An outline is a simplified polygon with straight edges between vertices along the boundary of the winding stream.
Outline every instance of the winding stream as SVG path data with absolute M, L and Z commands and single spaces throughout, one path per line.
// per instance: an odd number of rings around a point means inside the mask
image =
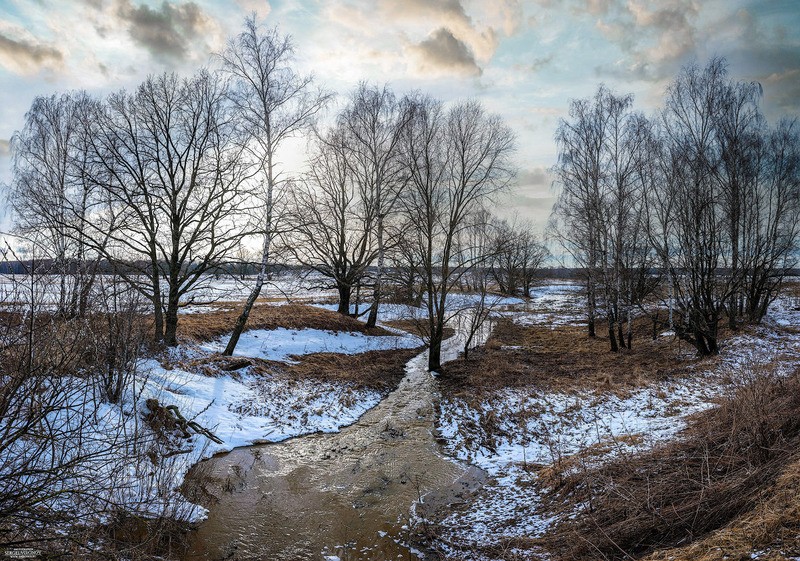
M 427 352 L 421 353 L 406 364 L 406 374 L 396 389 L 357 422 L 338 433 L 309 435 L 278 443 L 249 446 L 200 463 L 190 476 L 190 482 L 201 487 L 210 498 L 209 517 L 193 535 L 186 560 L 301 560 L 414 559 L 427 557 L 426 552 L 413 549 L 408 521 L 411 509 L 424 519 L 434 511 L 461 501 L 482 484 L 485 475 L 476 468 L 454 462 L 443 455 L 433 435 L 436 382 L 427 370 Z M 445 342 L 442 360 L 455 358 L 463 343 L 458 335 Z M 416 530 L 424 530 L 423 522 Z

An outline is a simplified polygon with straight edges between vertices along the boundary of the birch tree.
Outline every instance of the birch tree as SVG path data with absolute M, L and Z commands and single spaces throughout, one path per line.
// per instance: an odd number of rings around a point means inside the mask
M 353 93 L 348 104 L 339 116 L 338 121 L 347 134 L 347 162 L 356 181 L 375 207 L 375 231 L 377 251 L 376 268 L 374 275 L 372 303 L 367 320 L 367 327 L 374 327 L 377 319 L 384 273 L 386 248 L 385 229 L 387 216 L 393 212 L 398 197 L 406 181 L 406 174 L 400 157 L 399 146 L 403 129 L 407 124 L 409 116 L 408 105 L 396 99 L 395 95 L 385 86 L 381 88 L 361 83 Z
M 263 217 L 260 233 L 263 239 L 259 270 L 253 287 L 238 318 L 223 355 L 232 355 L 245 326 L 251 310 L 268 277 L 272 243 L 275 232 L 274 213 L 276 194 L 284 182 L 278 158 L 279 149 L 292 137 L 308 129 L 329 100 L 330 95 L 321 90 L 314 89 L 312 76 L 299 74 L 294 67 L 294 45 L 290 37 L 281 34 L 277 28 L 262 29 L 253 15 L 246 19 L 243 31 L 228 43 L 227 47 L 219 56 L 225 71 L 233 81 L 227 95 L 237 110 L 237 118 L 244 136 L 244 145 L 250 156 L 258 163 L 261 173 Z
M 86 156 L 86 140 L 94 131 L 89 116 L 97 102 L 82 92 L 35 98 L 26 116 L 24 128 L 12 138 L 14 158 L 13 180 L 10 186 L 9 199 L 14 215 L 16 231 L 36 246 L 37 253 L 48 255 L 51 260 L 50 271 L 59 277 L 57 311 L 67 317 L 84 314 L 99 262 L 100 252 L 89 253 L 87 239 L 87 218 L 99 202 L 97 191 L 91 178 L 102 171 L 91 167 Z

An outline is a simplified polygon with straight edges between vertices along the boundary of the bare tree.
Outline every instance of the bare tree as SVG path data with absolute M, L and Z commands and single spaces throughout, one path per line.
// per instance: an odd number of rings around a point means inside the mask
M 760 83 L 729 82 L 726 78 L 727 73 L 724 59 L 714 59 L 709 66 L 718 66 L 719 80 L 715 94 L 713 114 L 714 141 L 717 160 L 712 170 L 721 190 L 721 207 L 726 216 L 727 230 L 726 234 L 730 241 L 730 273 L 735 279 L 742 275 L 742 253 L 747 244 L 743 236 L 747 221 L 749 194 L 758 190 L 757 184 L 760 180 L 760 149 L 763 144 L 764 120 L 758 108 L 758 102 L 762 94 Z M 744 290 L 734 290 L 726 308 L 729 326 L 737 328 L 737 318 L 743 311 Z
M 396 297 L 401 301 L 416 307 L 421 306 L 422 292 L 419 285 L 420 281 L 419 273 L 421 269 L 421 262 L 415 249 L 414 242 L 414 233 L 415 225 L 411 223 L 408 217 L 400 212 L 391 223 L 390 236 L 394 243 L 386 250 L 386 259 L 389 265 L 386 269 L 386 278 L 389 285 L 394 285 L 396 292 Z
M 561 121 L 557 135 L 560 151 L 556 184 L 562 187 L 553 211 L 551 224 L 562 245 L 586 271 L 590 337 L 594 334 L 597 309 L 604 309 L 611 352 L 631 345 L 634 307 L 645 295 L 641 292 L 651 284 L 643 281 L 650 252 L 644 236 L 637 236 L 645 215 L 644 189 L 652 185 L 643 181 L 644 162 L 649 158 L 642 148 L 647 138 L 647 122 L 644 117 L 631 111 L 632 95 L 617 95 L 601 85 L 593 98 L 572 101 L 569 120 Z M 627 334 L 622 328 L 627 322 Z
M 315 117 L 328 102 L 330 95 L 320 90 L 313 90 L 313 77 L 299 75 L 293 68 L 294 46 L 289 36 L 281 35 L 277 28 L 263 30 L 257 24 L 254 14 L 246 19 L 243 32 L 231 41 L 220 56 L 224 70 L 232 79 L 232 86 L 228 94 L 237 110 L 237 117 L 245 137 L 244 146 L 260 167 L 262 178 L 263 225 L 260 229 L 263 240 L 260 268 L 253 288 L 242 310 L 223 354 L 231 355 L 245 326 L 251 310 L 268 276 L 271 246 L 275 231 L 273 208 L 276 194 L 283 182 L 279 169 L 278 152 L 286 140 L 307 129 L 312 125 Z
M 763 135 L 761 155 L 758 160 L 758 179 L 747 192 L 743 205 L 741 233 L 742 247 L 739 253 L 739 266 L 741 281 L 740 311 L 750 322 L 761 322 L 770 304 L 777 297 L 786 272 L 797 265 L 797 249 L 800 238 L 800 133 L 796 119 L 782 119 L 774 130 Z
M 251 172 L 235 134 L 226 105 L 226 93 L 222 83 L 213 75 L 203 71 L 188 79 L 169 74 L 148 78 L 133 95 L 122 92 L 110 96 L 104 110 L 97 115 L 101 126 L 91 140 L 93 157 L 104 169 L 106 178 L 101 185 L 110 199 L 109 209 L 87 221 L 94 227 L 89 239 L 98 240 L 102 231 L 110 232 L 111 240 L 106 248 L 97 247 L 115 266 L 117 274 L 151 301 L 155 316 L 155 338 L 171 346 L 177 344 L 178 309 L 182 298 L 197 288 L 205 273 L 212 271 L 231 256 L 248 227 L 243 205 L 248 199 L 246 185 Z
M 407 178 L 400 156 L 399 147 L 403 128 L 407 125 L 409 116 L 408 105 L 398 101 L 393 93 L 385 86 L 381 88 L 361 83 L 351 96 L 349 103 L 339 115 L 338 122 L 346 131 L 348 139 L 346 146 L 348 153 L 346 160 L 350 166 L 355 179 L 361 184 L 361 190 L 369 194 L 369 198 L 375 207 L 375 231 L 377 250 L 376 269 L 373 278 L 373 300 L 367 320 L 367 327 L 374 327 L 377 320 L 385 262 L 385 224 L 387 217 L 393 210 Z
M 587 99 L 571 101 L 569 112 L 570 120 L 561 120 L 556 133 L 556 140 L 559 150 L 558 163 L 554 166 L 555 184 L 561 189 L 551 214 L 550 230 L 564 249 L 584 271 L 587 296 L 587 323 L 589 336 L 594 337 L 596 332 L 597 292 L 601 249 L 598 242 L 601 230 L 603 146 L 606 125 L 599 104 Z M 608 94 L 602 85 L 597 94 L 598 99 Z
M 372 198 L 374 192 L 354 175 L 349 159 L 350 154 L 348 130 L 338 126 L 331 129 L 325 137 L 316 140 L 309 171 L 294 188 L 288 227 L 284 239 L 284 246 L 296 261 L 332 280 L 339 294 L 338 312 L 349 316 L 351 294 L 378 253 L 372 233 L 377 220 L 378 208 Z
M 10 186 L 10 201 L 15 217 L 16 230 L 42 251 L 50 255 L 51 265 L 49 270 L 59 276 L 58 312 L 65 316 L 82 315 L 85 311 L 99 262 L 100 253 L 87 254 L 86 220 L 98 203 L 96 190 L 90 178 L 99 170 L 90 168 L 86 156 L 86 138 L 91 132 L 91 125 L 87 125 L 87 118 L 96 102 L 83 92 L 49 97 L 36 97 L 26 115 L 25 127 L 12 138 L 14 157 L 14 178 Z
M 715 176 L 720 156 L 716 142 L 715 122 L 724 85 L 725 69 L 723 61 L 715 58 L 704 70 L 695 65 L 685 67 L 668 89 L 662 120 L 666 179 L 656 196 L 656 205 L 670 207 L 670 212 L 661 212 L 658 233 L 661 240 L 656 246 L 668 268 L 674 297 L 681 318 L 673 323 L 677 335 L 694 345 L 701 355 L 716 354 L 718 350 L 718 329 L 725 307 L 737 290 L 737 277 L 729 273 L 731 264 L 723 199 L 723 189 Z
M 410 125 L 403 134 L 404 163 L 411 177 L 403 198 L 404 211 L 415 228 L 413 232 L 415 250 L 419 257 L 419 275 L 426 292 L 424 302 L 428 312 L 429 352 L 428 368 L 435 371 L 441 367 L 441 348 L 445 323 L 448 319 L 448 296 L 458 285 L 462 276 L 485 260 L 485 255 L 475 258 L 467 248 L 458 246 L 459 233 L 468 226 L 470 217 L 475 215 L 489 198 L 508 185 L 515 174 L 509 157 L 514 149 L 514 135 L 498 116 L 487 114 L 478 102 L 464 102 L 446 111 L 440 102 L 428 97 L 416 96 L 407 101 L 413 105 Z
M 533 230 L 533 225 L 526 221 L 519 222 L 516 217 L 512 221 L 504 220 L 494 220 L 491 234 L 493 239 L 489 269 L 492 278 L 501 292 L 513 296 L 519 294 L 529 298 L 534 277 L 548 254 L 546 247 L 538 239 Z

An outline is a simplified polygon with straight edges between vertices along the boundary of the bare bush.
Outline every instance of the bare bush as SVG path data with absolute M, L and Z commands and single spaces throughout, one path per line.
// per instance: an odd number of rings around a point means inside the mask
M 0 519 L 0 534 L 4 545 L 33 545 L 44 550 L 72 551 L 83 554 L 107 540 L 106 529 L 122 518 L 185 520 L 193 508 L 178 496 L 175 478 L 180 474 L 165 448 L 139 420 L 139 398 L 147 379 L 137 372 L 137 360 L 145 335 L 136 301 L 108 294 L 109 308 L 88 310 L 83 317 L 64 318 L 52 304 L 43 303 L 41 295 L 59 288 L 52 285 L 53 277 L 29 273 L 4 277 L 0 331 Z M 129 549 L 130 556 L 147 549 L 142 542 Z M 150 537 L 157 542 L 158 532 Z

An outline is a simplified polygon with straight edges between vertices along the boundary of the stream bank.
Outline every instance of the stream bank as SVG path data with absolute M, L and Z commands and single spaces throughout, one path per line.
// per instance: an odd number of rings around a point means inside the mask
M 427 519 L 463 501 L 482 484 L 485 477 L 481 469 L 453 461 L 443 454 L 433 434 L 437 393 L 435 378 L 426 370 L 426 351 L 407 362 L 405 376 L 395 390 L 350 426 L 337 433 L 314 434 L 281 442 L 243 447 L 205 461 L 194 467 L 187 480 L 205 497 L 209 515 L 192 536 L 186 560 L 253 559 L 297 560 L 304 559 L 366 560 L 427 558 L 432 555 L 417 544 L 424 543 Z M 446 342 L 442 358 L 455 359 L 464 342 L 457 335 Z

